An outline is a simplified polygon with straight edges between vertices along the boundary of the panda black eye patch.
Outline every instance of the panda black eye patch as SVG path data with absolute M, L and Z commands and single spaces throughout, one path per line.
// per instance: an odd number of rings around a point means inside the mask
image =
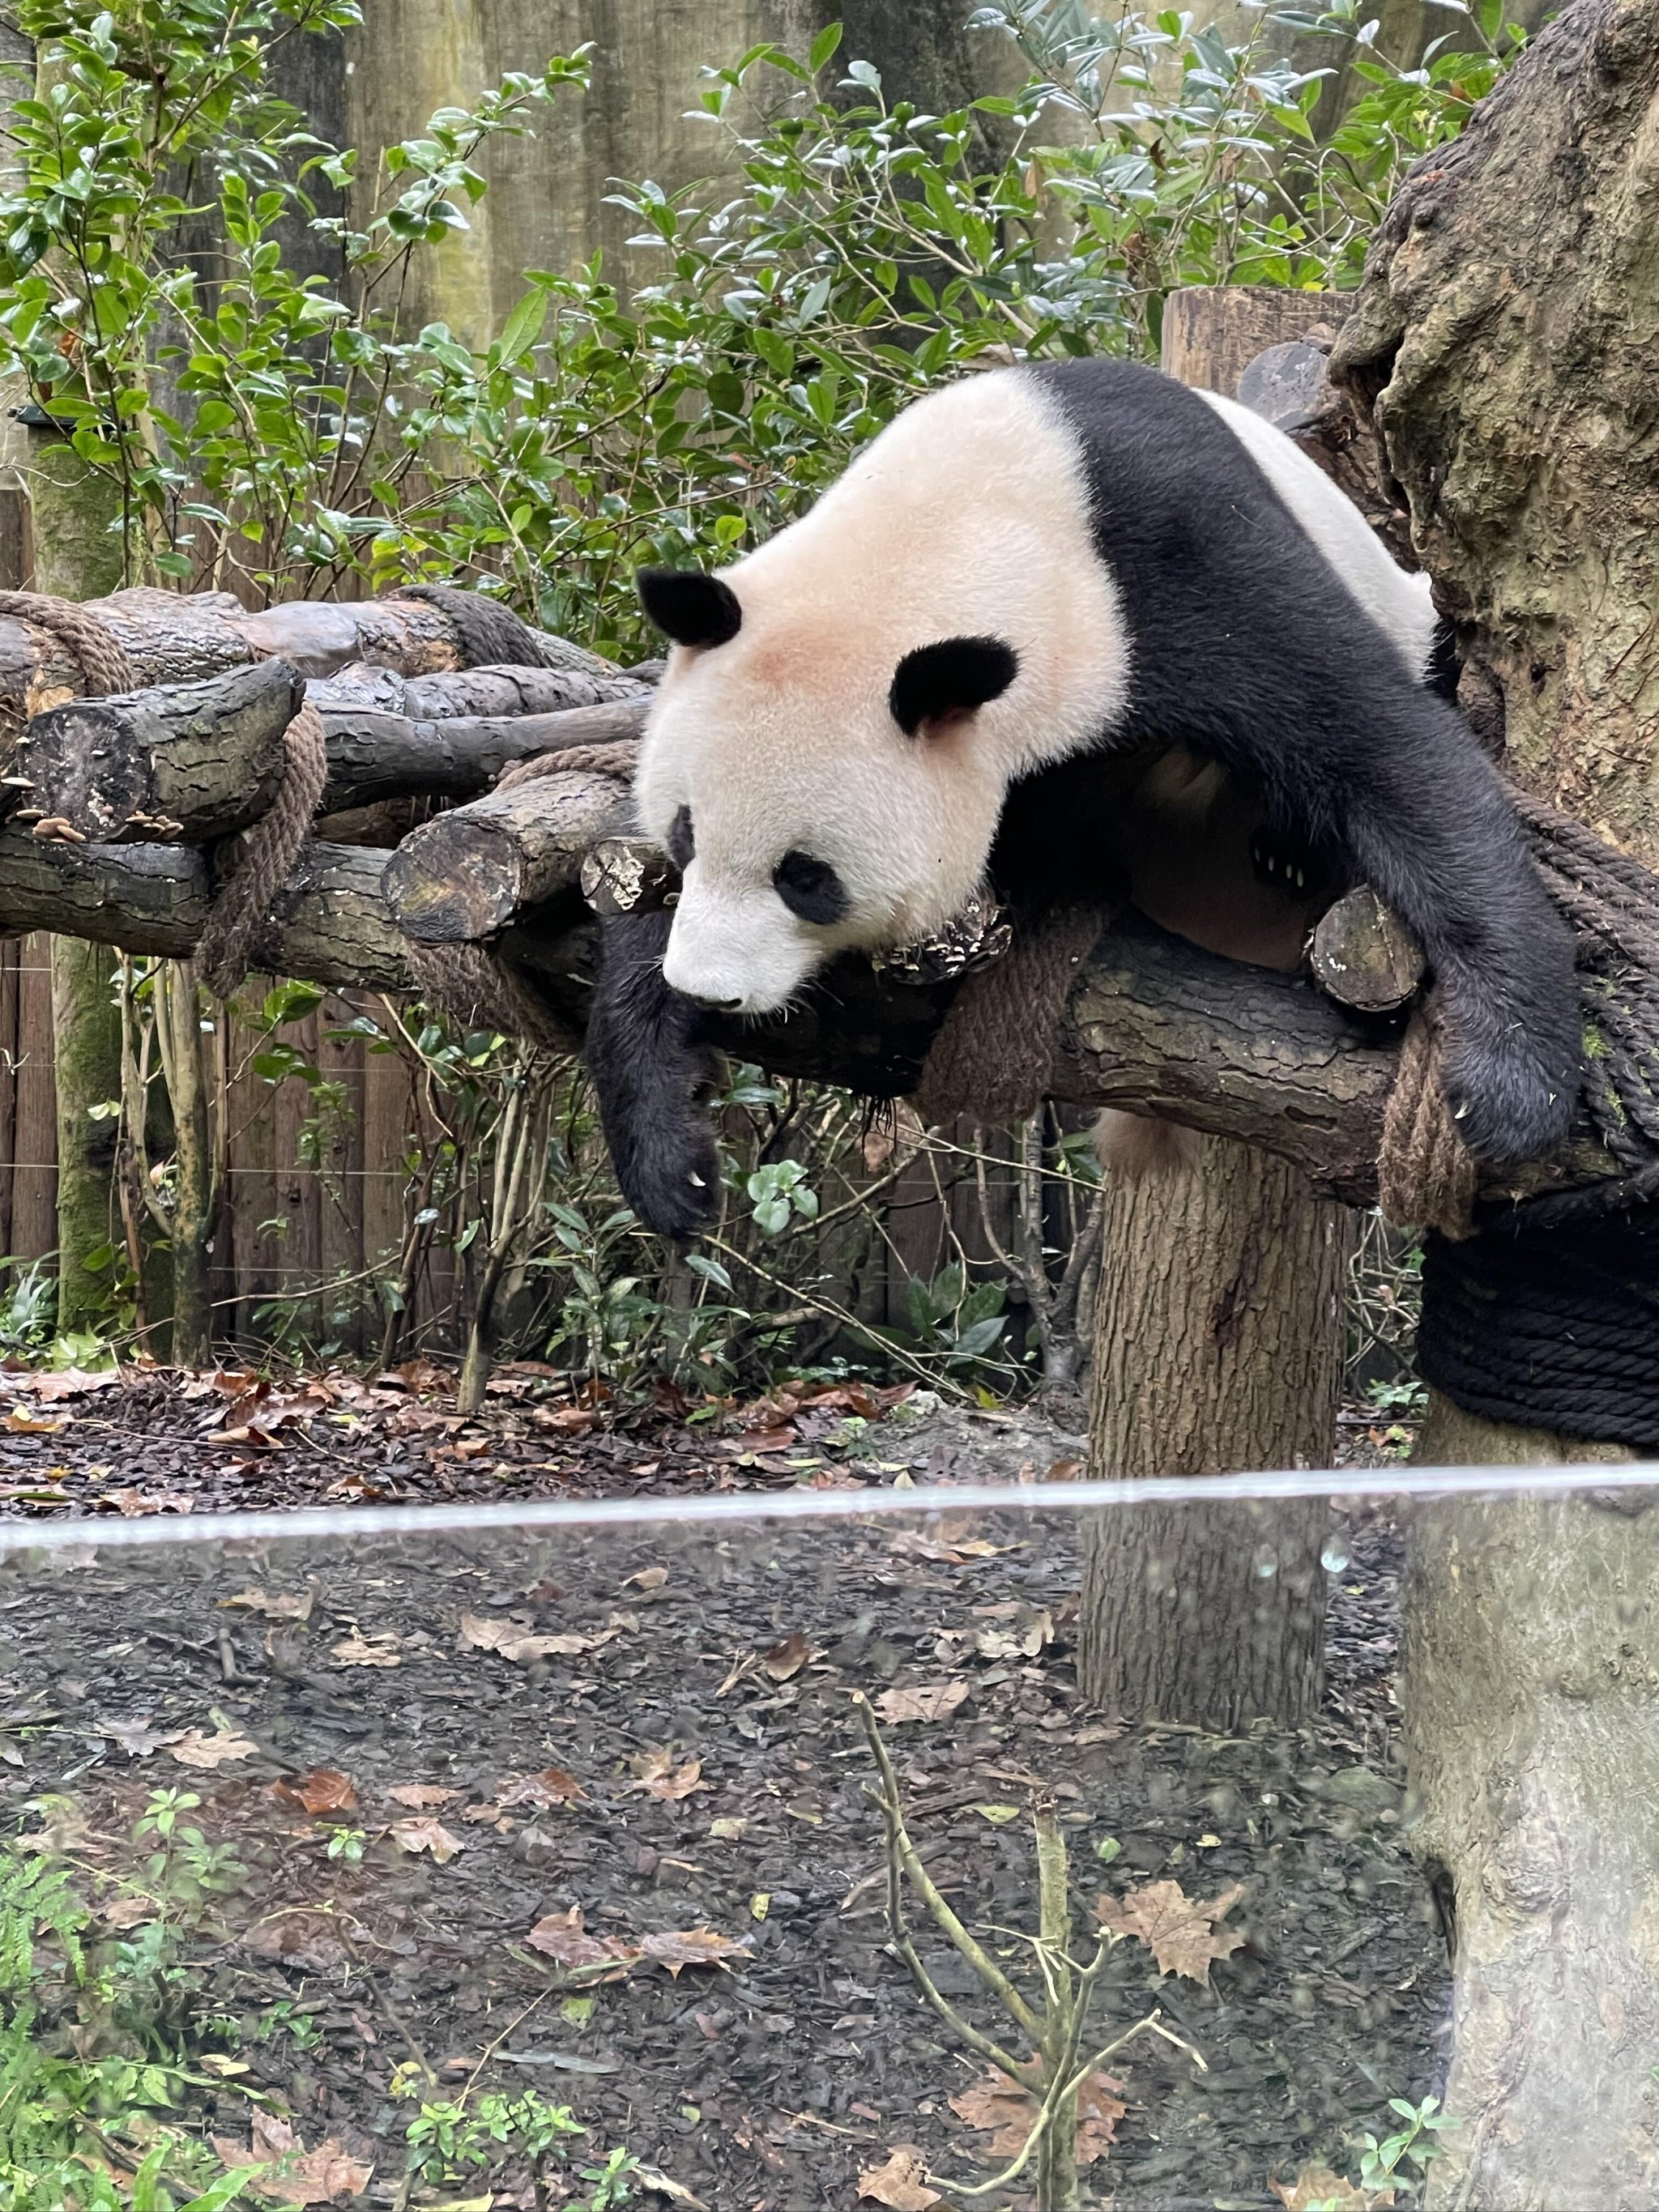
M 696 854 L 691 814 L 689 805 L 682 805 L 675 815 L 668 832 L 665 845 L 668 856 L 682 874 Z
M 830 926 L 844 918 L 851 902 L 837 872 L 830 864 L 796 849 L 785 854 L 773 872 L 773 883 L 781 901 L 799 919 L 821 926 Z

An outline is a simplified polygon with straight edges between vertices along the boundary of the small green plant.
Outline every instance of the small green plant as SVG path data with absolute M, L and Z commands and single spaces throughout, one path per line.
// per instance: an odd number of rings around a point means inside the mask
M 573 2142 L 586 2135 L 568 2107 L 551 2105 L 531 2090 L 515 2097 L 488 2093 L 472 2100 L 424 2101 L 406 2130 L 409 2169 L 432 2185 L 453 2185 L 519 2166 L 528 2170 L 538 2208 L 552 2205 L 552 2166 L 562 2164 Z M 602 2166 L 579 2169 L 580 2179 L 598 2185 L 581 2207 L 569 2203 L 566 2212 L 604 2212 L 630 2199 L 625 2179 L 639 2162 L 626 2152 L 612 2149 Z
M 327 1858 L 355 1865 L 362 1862 L 368 1843 L 367 1832 L 360 1828 L 337 1825 L 327 1832 L 325 1851 Z
M 198 1826 L 181 1825 L 181 1816 L 200 1807 L 199 1793 L 169 1788 L 151 1790 L 145 1811 L 134 1828 L 136 1840 L 153 1839 L 156 1846 L 146 1861 L 143 1876 L 152 1893 L 186 1921 L 198 1917 L 209 1899 L 240 1889 L 246 1872 L 233 1844 L 212 1844 Z
M 270 2043 L 283 2036 L 290 2040 L 297 2050 L 308 2051 L 319 2047 L 322 2035 L 311 2014 L 296 2007 L 292 2000 L 278 1999 L 264 2008 L 256 2018 L 252 2031 L 257 2042 Z
M 1441 2132 L 1457 2127 L 1459 2122 L 1441 2112 L 1439 2100 L 1431 2094 L 1415 2106 L 1403 2098 L 1389 2098 L 1388 2108 L 1405 2124 L 1382 2140 L 1369 2133 L 1364 2138 L 1361 2160 L 1360 2186 L 1367 2191 L 1418 2185 L 1431 2162 L 1444 2149 L 1437 2138 Z M 1406 2170 L 1409 2165 L 1417 2167 L 1415 2177 Z
M 972 1370 L 991 1360 L 1008 1325 L 1005 1312 L 1006 1285 L 999 1279 L 988 1279 L 970 1286 L 963 1267 L 952 1263 L 929 1281 L 913 1276 L 906 1285 L 907 1330 L 892 1332 L 894 1338 L 940 1359 L 948 1371 Z

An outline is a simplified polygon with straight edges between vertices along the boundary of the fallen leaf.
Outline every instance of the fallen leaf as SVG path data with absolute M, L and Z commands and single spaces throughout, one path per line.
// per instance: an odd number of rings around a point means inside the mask
M 960 1706 L 968 1695 L 968 1685 L 962 1680 L 889 1690 L 875 1701 L 877 1712 L 891 1725 L 915 1721 L 936 1722 L 948 1717 Z
M 101 1916 L 106 1925 L 118 1930 L 125 1930 L 155 1920 L 160 1917 L 161 1908 L 155 1900 L 142 1895 L 130 1894 L 116 1899 L 102 1908 Z
M 210 1736 L 193 1727 L 168 1745 L 170 1754 L 177 1762 L 196 1769 L 213 1770 L 229 1760 L 243 1759 L 256 1753 L 259 1748 L 254 1741 L 222 1729 Z
M 103 1492 L 94 1503 L 100 1510 L 114 1510 L 124 1517 L 143 1517 L 166 1512 L 187 1513 L 194 1502 L 188 1493 L 173 1490 L 146 1491 L 125 1485 Z
M 665 1802 L 678 1802 L 697 1790 L 706 1790 L 710 1786 L 701 1780 L 701 1760 L 692 1759 L 676 1769 L 672 1751 L 653 1747 L 634 1756 L 630 1762 L 637 1778 L 626 1788 L 641 1790 Z
M 306 2206 L 362 2195 L 372 2176 L 374 2166 L 349 2156 L 338 2139 L 331 2136 L 310 2153 L 305 2152 L 289 2122 L 276 2114 L 256 2110 L 252 2118 L 250 2146 L 246 2148 L 229 2137 L 216 2136 L 211 2140 L 222 2164 L 230 2170 L 259 2165 L 276 2168 L 269 2177 L 252 2184 L 257 2192 L 287 2205 Z
M 1267 2185 L 1289 2212 L 1385 2212 L 1395 2203 L 1395 2191 L 1391 2188 L 1372 2191 L 1349 2183 L 1326 2166 L 1305 2165 L 1292 2184 L 1271 2179 Z
M 726 1842 L 740 1841 L 746 1829 L 746 1820 L 741 1818 L 717 1818 L 711 1821 L 708 1832 L 711 1839 Z
M 90 1372 L 72 1367 L 57 1370 L 39 1370 L 16 1381 L 8 1387 L 24 1389 L 28 1395 L 42 1404 L 57 1402 L 65 1397 L 82 1395 L 118 1386 L 121 1376 L 114 1368 Z
M 594 1936 L 586 1933 L 581 1907 L 572 1907 L 568 1913 L 544 1916 L 531 1930 L 526 1939 L 529 1945 L 561 1966 L 574 1969 L 605 1964 L 624 1965 L 636 1961 L 642 1955 L 640 1947 L 617 1936 Z
M 665 1586 L 669 1578 L 668 1570 L 660 1566 L 650 1566 L 624 1578 L 622 1587 L 636 1586 L 644 1591 L 654 1591 Z
M 400 1666 L 399 1647 L 402 1639 L 393 1632 L 379 1632 L 366 1637 L 355 1625 L 349 1636 L 331 1647 L 331 1655 L 340 1667 L 359 1666 L 386 1668 Z
M 891 2209 L 891 2212 L 929 2212 L 927 2209 L 942 2202 L 940 2193 L 925 2185 L 926 2162 L 919 2148 L 910 2145 L 898 2145 L 881 2166 L 861 2169 L 858 2177 L 858 2196 Z
M 781 1682 L 789 1680 L 805 1666 L 811 1656 L 809 1642 L 804 1635 L 798 1632 L 785 1638 L 763 1655 L 760 1663 L 772 1680 Z
M 436 1864 L 444 1864 L 465 1848 L 465 1841 L 444 1827 L 434 1816 L 413 1817 L 392 1822 L 388 1832 L 398 1848 L 412 1855 L 428 1852 Z
M 5 1415 L 3 1426 L 13 1433 L 37 1436 L 55 1435 L 69 1424 L 70 1417 L 66 1416 L 57 1419 L 45 1418 L 29 1413 L 18 1407 L 14 1407 Z
M 728 1937 L 705 1927 L 690 1930 L 647 1935 L 639 1939 L 638 1950 L 644 1958 L 665 1968 L 677 1981 L 683 1969 L 689 1966 L 709 1966 L 729 1969 L 732 1958 L 748 1958 L 748 1946 L 743 1940 Z
M 511 1777 L 498 1788 L 495 1800 L 503 1809 L 526 1806 L 539 1810 L 583 1799 L 586 1794 L 577 1778 L 556 1765 L 527 1777 Z
M 959 2096 L 948 2100 L 951 2109 L 972 2129 L 993 2131 L 992 2140 L 977 2153 L 988 2161 L 1002 2162 L 1018 2155 L 1024 2147 L 1036 2124 L 1039 2107 L 1035 2097 L 994 2068 Z M 1115 2139 L 1116 2124 L 1128 2108 L 1115 2093 L 1121 2085 L 1097 2071 L 1085 2078 L 1079 2088 L 1076 2156 L 1079 2166 L 1088 2165 L 1106 2155 Z
M 704 2203 L 683 2184 L 657 2168 L 641 2162 L 631 2169 L 629 2175 L 629 2183 L 645 2190 L 647 2193 L 665 2197 L 670 2202 L 690 2208 L 690 2212 L 708 2212 Z
M 1003 1803 L 982 1802 L 974 1805 L 973 1809 L 994 1826 L 1004 1826 L 1018 1818 L 1019 1807 Z
M 1143 1885 L 1120 1901 L 1105 1896 L 1097 1901 L 1097 1916 L 1102 1925 L 1117 1935 L 1138 1939 L 1152 1950 L 1163 1976 L 1173 1973 L 1207 1984 L 1211 1963 L 1231 1955 L 1246 1940 L 1242 1929 L 1218 1929 L 1217 1924 L 1243 1894 L 1243 1885 L 1237 1882 L 1206 1904 L 1188 1898 L 1176 1881 L 1168 1880 Z
M 132 1720 L 100 1719 L 94 1725 L 97 1733 L 114 1743 L 131 1759 L 146 1758 L 179 1741 L 184 1732 L 179 1730 L 154 1730 L 148 1716 Z
M 312 1972 L 326 1973 L 344 1961 L 349 1954 L 347 1943 L 331 1928 L 330 1916 L 319 1911 L 276 1911 L 254 1924 L 240 1940 L 241 1947 L 255 1956 L 295 1965 Z
M 1036 1656 L 1054 1638 L 1054 1620 L 1048 1610 L 1041 1609 L 1005 1628 L 985 1628 L 975 1634 L 975 1648 L 981 1656 L 994 1660 Z M 1027 1608 L 1018 1608 L 1023 1614 Z
M 240 1608 L 260 1613 L 273 1619 L 283 1619 L 303 1622 L 308 1620 L 313 1608 L 315 1592 L 308 1591 L 302 1595 L 270 1592 L 251 1587 L 242 1592 L 219 1601 L 222 1608 Z
M 452 1802 L 461 1793 L 455 1789 L 420 1784 L 405 1784 L 390 1786 L 385 1794 L 393 1801 L 417 1810 L 440 1806 Z
M 336 1770 L 315 1769 L 293 1782 L 279 1781 L 273 1784 L 274 1793 L 285 1801 L 298 1804 L 310 1815 L 351 1810 L 356 1803 L 355 1785 L 349 1777 Z
M 573 1656 L 597 1650 L 612 1640 L 618 1631 L 613 1626 L 592 1636 L 577 1632 L 545 1635 L 534 1633 L 521 1623 L 508 1619 L 489 1620 L 463 1613 L 460 1622 L 464 1646 L 492 1652 L 514 1662 L 526 1663 L 554 1654 Z

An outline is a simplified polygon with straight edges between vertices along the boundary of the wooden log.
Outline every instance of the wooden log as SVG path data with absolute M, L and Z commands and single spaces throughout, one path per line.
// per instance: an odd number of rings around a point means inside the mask
M 107 843 L 172 839 L 206 842 L 240 828 L 269 808 L 286 765 L 283 733 L 304 697 L 301 683 L 284 661 L 272 659 L 234 668 L 204 680 L 100 699 L 76 699 L 33 719 L 17 760 L 18 818 L 61 821 L 82 837 Z
M 1261 1146 L 1304 1170 L 1321 1193 L 1358 1204 L 1374 1203 L 1376 1138 L 1397 1063 L 1394 1045 L 1304 979 L 1210 956 L 1129 915 L 1108 934 L 1073 991 L 1048 1092 L 1061 1103 L 1139 1111 Z M 0 830 L 0 936 L 48 928 L 142 952 L 186 957 L 198 939 L 210 897 L 207 863 L 197 849 L 161 844 L 69 845 L 42 842 L 15 823 Z M 777 1072 L 869 1089 L 913 1083 L 947 1004 L 950 987 L 905 988 L 851 957 L 837 963 L 785 1023 L 729 1025 L 716 1041 Z M 258 952 L 264 969 L 344 988 L 417 989 L 408 948 L 385 893 L 397 854 L 313 842 Z M 505 930 L 499 949 L 537 977 L 555 1012 L 580 1028 L 592 982 L 593 927 L 552 910 Z M 1559 1162 L 1488 1184 L 1488 1195 L 1519 1195 L 1618 1169 L 1605 1152 L 1584 1143 Z
M 1345 1006 L 1366 1012 L 1389 1012 L 1404 1005 L 1414 994 L 1426 970 L 1423 953 L 1413 937 L 1368 885 L 1361 885 L 1344 896 L 1323 915 L 1312 936 L 1310 955 L 1313 975 L 1327 994 Z
M 648 691 L 556 713 L 448 720 L 417 720 L 372 709 L 323 708 L 323 719 L 328 739 L 329 777 L 322 804 L 325 812 L 368 805 L 380 799 L 417 793 L 465 799 L 487 791 L 506 767 L 519 760 L 574 746 L 600 744 L 638 735 L 651 702 Z
M 199 680 L 262 658 L 281 657 L 305 678 L 326 678 L 352 663 L 369 662 L 414 678 L 459 669 L 466 659 L 455 621 L 435 605 L 391 597 L 375 601 L 322 605 L 306 601 L 251 612 L 224 592 L 185 595 L 136 586 L 86 602 L 126 647 L 137 680 L 145 686 Z M 76 696 L 82 688 L 79 669 L 56 636 L 30 622 L 0 617 L 0 743 L 14 741 L 28 718 Z M 533 647 L 544 665 L 614 678 L 620 672 L 602 659 L 548 633 L 532 632 Z
M 548 775 L 486 797 L 438 817 L 409 835 L 387 862 L 385 894 L 398 926 L 417 940 L 438 945 L 471 942 L 493 937 L 514 918 L 576 885 L 585 856 L 595 843 L 623 830 L 630 819 L 629 789 L 618 781 L 580 772 Z
M 392 668 L 355 661 L 330 676 L 310 680 L 307 695 L 318 708 L 371 709 L 422 720 L 548 714 L 650 694 L 651 684 L 631 673 L 597 674 L 580 669 L 502 665 L 449 671 L 410 678 Z
M 280 779 L 284 757 L 282 734 L 305 690 L 285 662 L 273 659 L 238 667 L 197 684 L 155 688 L 124 697 L 68 702 L 31 721 L 10 781 L 20 817 L 63 822 L 71 834 L 95 842 L 206 842 L 246 828 L 267 810 Z M 554 714 L 432 721 L 374 710 L 325 709 L 330 773 L 319 811 L 330 815 L 410 796 L 466 799 L 487 791 L 510 763 L 538 755 L 636 735 L 651 700 L 647 691 Z

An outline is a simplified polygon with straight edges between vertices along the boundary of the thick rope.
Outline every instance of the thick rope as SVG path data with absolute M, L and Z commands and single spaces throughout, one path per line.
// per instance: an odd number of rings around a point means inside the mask
M 1379 1207 L 1389 1222 L 1433 1228 L 1454 1242 L 1473 1234 L 1472 1212 L 1477 1182 L 1477 1165 L 1456 1126 L 1439 1078 L 1440 1033 L 1437 1011 L 1431 1004 L 1413 1014 L 1401 1046 L 1399 1069 L 1387 1106 L 1378 1159 Z
M 629 738 L 594 744 L 571 745 L 561 750 L 532 756 L 509 764 L 496 781 L 495 790 L 507 789 L 561 773 L 577 772 L 610 775 L 630 783 L 638 767 L 641 740 Z
M 408 959 L 422 999 L 467 1029 L 483 1027 L 513 1036 L 554 1054 L 568 1056 L 580 1052 L 581 1041 L 577 1032 L 560 1021 L 511 964 L 478 944 L 438 945 L 408 939 Z
M 1064 1010 L 1078 971 L 1098 940 L 1108 919 L 1098 908 L 1076 908 L 1060 910 L 1014 933 L 1011 949 L 998 963 L 969 975 L 955 995 L 927 1058 L 913 1103 L 925 1125 L 936 1125 L 970 1111 L 985 1121 L 1010 1126 L 1033 1112 L 1045 1093 Z
M 125 647 L 107 625 L 87 608 L 54 595 L 17 591 L 0 591 L 0 615 L 28 623 L 52 634 L 64 646 L 79 665 L 82 696 L 100 697 L 128 692 L 136 688 L 135 675 Z
M 270 810 L 247 831 L 233 872 L 221 886 L 193 956 L 198 974 L 216 996 L 228 997 L 247 975 L 258 935 L 269 919 L 274 902 L 294 872 L 327 780 L 326 732 L 319 714 L 307 702 L 293 718 L 285 733 L 286 763 L 283 776 Z
M 1486 1419 L 1649 1451 L 1659 1445 L 1659 1210 L 1643 1206 L 1630 1212 L 1543 1227 L 1512 1220 L 1455 1244 L 1431 1235 L 1425 1258 L 1418 1364 L 1423 1377 L 1468 1412 Z

